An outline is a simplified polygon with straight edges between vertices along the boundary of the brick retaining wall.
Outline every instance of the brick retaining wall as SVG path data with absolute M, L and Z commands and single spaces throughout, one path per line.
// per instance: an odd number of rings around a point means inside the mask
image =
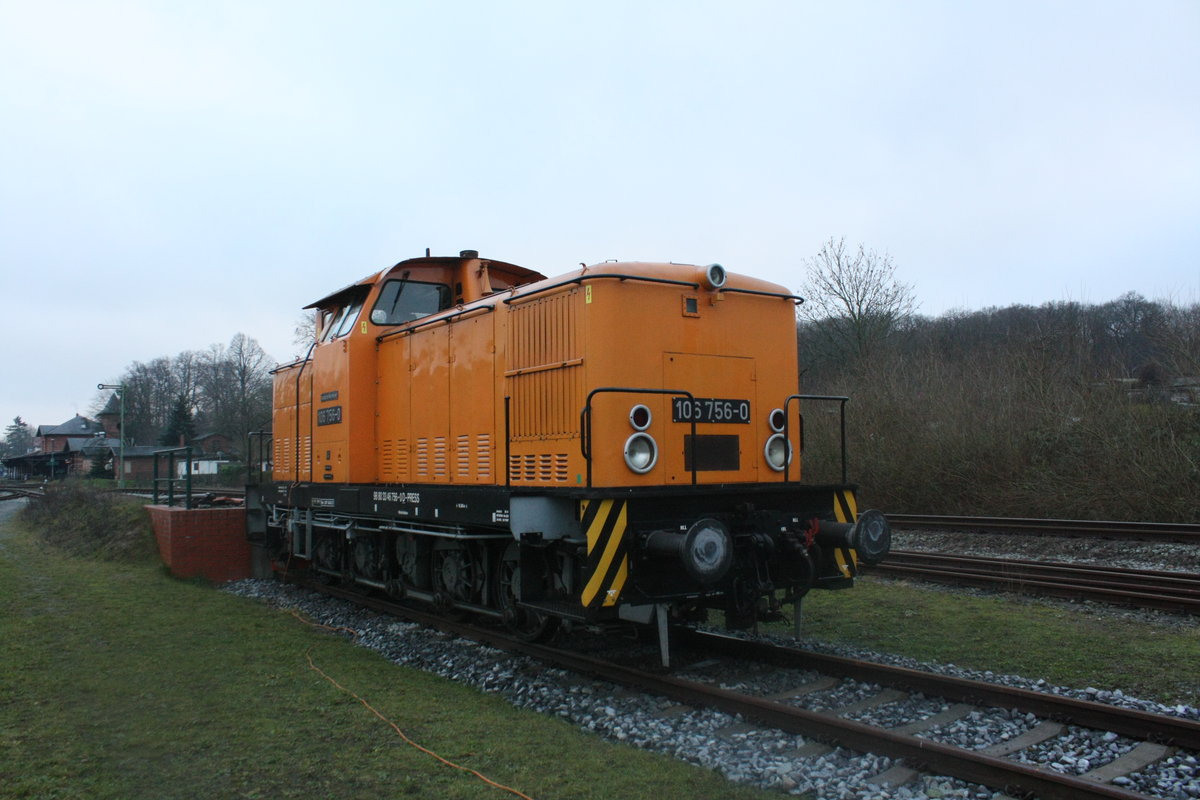
M 243 508 L 186 509 L 159 505 L 147 505 L 162 559 L 174 576 L 185 578 L 200 576 L 215 582 L 224 582 L 251 577 L 251 550 L 245 534 L 245 512 Z

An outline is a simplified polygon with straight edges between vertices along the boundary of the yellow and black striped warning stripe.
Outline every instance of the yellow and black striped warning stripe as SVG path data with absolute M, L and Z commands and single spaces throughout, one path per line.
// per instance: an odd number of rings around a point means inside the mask
M 843 523 L 854 523 L 857 518 L 856 500 L 853 491 L 848 489 L 840 489 L 835 491 L 834 514 L 837 521 Z M 834 550 L 834 557 L 839 570 L 844 577 L 851 578 L 857 574 L 858 559 L 856 551 L 851 548 L 843 548 L 839 547 Z
M 581 602 L 584 607 L 612 606 L 616 604 L 628 576 L 628 546 L 625 535 L 627 527 L 627 503 L 623 500 L 581 500 L 581 525 L 586 534 L 587 544 L 587 582 L 581 594 Z

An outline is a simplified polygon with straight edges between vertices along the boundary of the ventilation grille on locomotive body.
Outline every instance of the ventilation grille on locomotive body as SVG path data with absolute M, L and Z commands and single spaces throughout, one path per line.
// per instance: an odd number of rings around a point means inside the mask
M 510 454 L 508 462 L 508 480 L 513 483 L 568 483 L 569 471 L 567 449 L 579 435 L 579 399 L 584 389 L 582 346 L 578 330 L 579 290 L 573 289 L 510 307 L 508 317 L 506 388 L 510 400 L 509 417 L 509 434 L 511 443 L 531 445 L 541 441 L 543 452 Z

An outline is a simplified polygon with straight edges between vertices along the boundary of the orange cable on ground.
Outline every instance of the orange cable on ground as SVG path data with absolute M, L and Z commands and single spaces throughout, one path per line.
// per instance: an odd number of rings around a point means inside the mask
M 290 613 L 297 619 L 306 624 L 315 627 L 334 632 L 344 632 L 350 634 L 352 638 L 357 638 L 358 634 L 354 629 L 343 626 L 330 626 L 315 622 L 304 617 L 293 608 Z
M 309 667 L 337 688 L 357 700 L 377 717 L 392 727 L 402 740 L 411 746 L 452 768 L 472 774 L 484 783 L 512 794 L 524 800 L 534 799 L 516 789 L 496 782 L 475 770 L 453 762 L 419 744 L 406 735 L 396 723 L 386 717 L 361 697 L 345 687 L 314 664 L 310 654 L 311 647 L 305 654 Z M 325 625 L 306 619 L 293 609 L 291 614 L 302 622 L 311 626 L 333 631 L 346 631 L 356 636 L 357 632 L 342 626 L 334 627 Z

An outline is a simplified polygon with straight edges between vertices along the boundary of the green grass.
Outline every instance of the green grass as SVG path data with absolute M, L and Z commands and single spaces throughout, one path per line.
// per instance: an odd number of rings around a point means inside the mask
M 406 744 L 387 725 L 309 668 L 305 654 L 343 685 L 360 695 L 422 745 L 536 798 L 742 798 L 779 796 L 732 785 L 715 773 L 584 734 L 561 720 L 514 708 L 502 699 L 388 662 L 375 653 L 305 625 L 285 613 L 193 583 L 170 579 L 155 562 L 117 563 L 47 552 L 29 532 L 0 525 L 0 798 L 377 798 L 381 797 L 496 798 L 513 796 L 439 763 Z
M 0 521 L 0 798 L 155 798 L 394 797 L 497 798 L 510 796 L 405 745 L 389 727 L 309 668 L 306 657 L 368 701 L 419 743 L 536 798 L 748 798 L 780 795 L 733 786 L 714 773 L 582 733 L 561 720 L 514 708 L 501 699 L 424 673 L 392 665 L 373 652 L 304 625 L 288 614 L 190 582 L 169 579 L 155 559 L 131 554 L 127 560 L 74 557 L 48 548 L 29 531 Z M 1067 685 L 1112 688 L 1167 702 L 1200 702 L 1200 626 L 1126 621 L 1086 610 L 996 596 L 976 597 L 916 585 L 865 578 L 851 591 L 813 593 L 804 603 L 804 635 L 981 669 L 1016 673 Z
M 917 659 L 1045 679 L 1053 683 L 1082 688 L 1120 689 L 1126 693 L 1162 702 L 1200 705 L 1200 624 L 1193 617 L 1176 624 L 1139 622 L 1087 606 L 1074 607 L 1001 595 L 976 596 L 950 592 L 918 584 L 867 578 L 859 579 L 851 591 L 812 592 L 803 603 L 802 635 L 813 639 L 845 643 L 910 656 Z M 779 632 L 792 629 L 783 625 L 768 629 Z

